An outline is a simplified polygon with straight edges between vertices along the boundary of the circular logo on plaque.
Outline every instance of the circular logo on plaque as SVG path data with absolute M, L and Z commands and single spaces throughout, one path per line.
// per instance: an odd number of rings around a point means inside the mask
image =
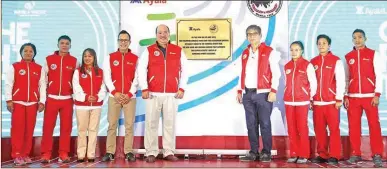
M 26 73 L 27 72 L 23 69 L 22 68 L 19 72 L 20 75 L 25 75 Z
M 218 26 L 214 24 L 212 24 L 209 28 L 209 29 L 211 33 L 215 33 L 218 32 Z
M 249 9 L 255 16 L 263 18 L 269 18 L 277 14 L 280 10 L 282 6 L 282 0 L 277 1 L 271 0 L 260 1 L 252 0 L 248 0 L 247 3 L 247 5 Z

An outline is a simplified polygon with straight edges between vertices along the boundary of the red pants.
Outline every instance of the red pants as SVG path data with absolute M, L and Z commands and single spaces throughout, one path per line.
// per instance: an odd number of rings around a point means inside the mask
M 334 103 L 329 105 L 325 105 L 321 106 L 315 104 L 313 107 L 314 114 L 313 112 L 314 129 L 316 137 L 317 143 L 317 151 L 320 157 L 327 159 L 331 157 L 335 158 L 340 159 L 341 153 L 341 139 L 339 126 L 340 120 L 340 113 L 338 109 L 337 110 Z M 328 134 L 326 128 L 328 125 L 330 136 L 328 140 Z M 329 154 L 328 151 L 328 144 L 329 146 Z
M 11 154 L 12 158 L 23 157 L 25 157 L 29 155 L 32 147 L 32 141 L 34 129 L 35 128 L 37 112 L 38 108 L 38 104 L 30 105 L 31 106 L 26 106 L 19 104 L 15 103 L 13 104 L 14 108 L 14 109 L 11 116 L 12 116 L 11 127 L 11 136 L 12 152 Z
M 348 114 L 349 130 L 349 136 L 352 149 L 352 155 L 359 156 L 361 155 L 360 147 L 361 145 L 361 119 L 364 109 L 366 114 L 368 122 L 370 134 L 370 139 L 372 155 L 378 154 L 382 156 L 383 150 L 383 143 L 381 133 L 381 128 L 379 120 L 378 107 L 373 105 L 372 107 L 371 102 L 373 98 L 349 98 Z
M 295 106 L 285 105 L 287 123 L 290 146 L 290 156 L 293 157 L 298 157 L 309 158 L 310 154 L 310 145 L 309 138 L 308 117 L 308 105 L 302 106 Z
M 60 130 L 59 151 L 59 155 L 66 155 L 70 150 L 70 141 L 72 128 L 73 106 L 73 99 L 59 100 L 53 99 L 48 97 L 46 103 L 46 108 L 44 114 L 43 133 L 41 145 L 42 149 L 42 153 L 45 155 L 51 155 L 53 140 L 53 133 L 56 123 L 58 113 L 59 111 L 60 123 Z

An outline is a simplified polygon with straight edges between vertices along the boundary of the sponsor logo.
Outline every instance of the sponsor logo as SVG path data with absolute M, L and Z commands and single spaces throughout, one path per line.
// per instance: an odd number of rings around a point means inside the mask
M 148 4 L 150 6 L 154 4 L 166 4 L 167 2 L 167 0 L 131 0 L 130 3 L 137 4 Z
M 385 8 L 371 8 L 363 6 L 356 6 L 356 14 L 361 15 L 387 15 L 387 9 Z
M 33 9 L 37 6 L 36 5 L 35 1 L 29 1 L 24 4 L 24 9 L 20 10 L 14 10 L 14 14 L 20 16 L 37 16 L 46 15 L 47 11 L 45 10 L 35 10 Z

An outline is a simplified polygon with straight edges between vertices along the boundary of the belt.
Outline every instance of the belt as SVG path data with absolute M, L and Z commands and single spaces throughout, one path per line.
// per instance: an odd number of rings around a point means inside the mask
M 256 92 L 258 90 L 255 88 L 247 88 L 245 87 L 246 94 L 248 92 Z

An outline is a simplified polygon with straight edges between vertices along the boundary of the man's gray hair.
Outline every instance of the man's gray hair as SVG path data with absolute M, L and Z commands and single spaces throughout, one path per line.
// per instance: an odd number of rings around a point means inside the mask
M 158 25 L 156 28 L 155 32 L 157 35 L 158 29 L 158 27 L 162 25 Z M 170 30 L 168 26 L 167 25 L 163 25 L 166 26 L 168 33 L 170 33 Z
M 261 28 L 259 26 L 255 25 L 251 25 L 247 27 L 246 32 L 246 37 L 248 35 L 248 31 L 250 30 L 254 30 L 255 31 L 260 35 L 261 35 Z

